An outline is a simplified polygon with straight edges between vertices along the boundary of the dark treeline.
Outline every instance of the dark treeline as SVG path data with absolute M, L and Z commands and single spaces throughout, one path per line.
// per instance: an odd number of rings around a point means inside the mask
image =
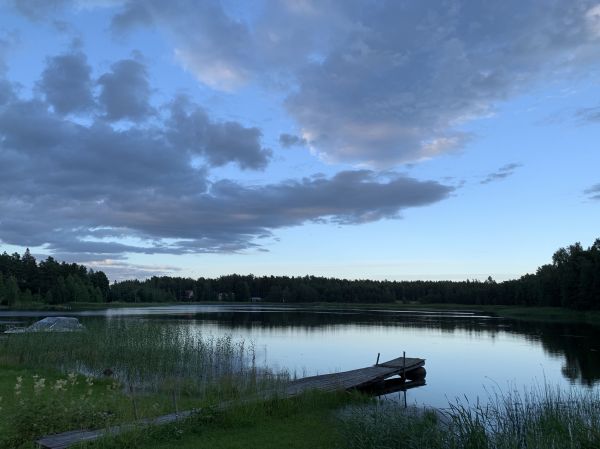
M 469 280 L 459 282 L 451 281 L 396 281 L 348 280 L 310 276 L 301 277 L 237 275 L 222 276 L 216 279 L 199 278 L 155 277 L 145 281 L 126 281 L 111 285 L 111 298 L 116 301 L 133 302 L 177 301 L 248 301 L 252 298 L 276 302 L 308 302 L 373 303 L 408 302 L 492 305 L 557 306 L 584 310 L 600 308 L 600 238 L 591 247 L 584 249 L 579 243 L 558 250 L 554 255 L 551 263 L 538 268 L 535 274 L 528 274 L 519 279 L 497 283 L 490 278 L 485 281 Z
M 109 282 L 105 274 L 100 271 L 89 270 L 84 266 L 73 263 L 58 262 L 51 257 L 38 263 L 27 249 L 22 257 L 17 253 L 10 255 L 5 252 L 0 255 L 0 304 L 10 306 L 35 302 L 41 302 L 49 304 L 60 304 L 77 301 L 84 302 L 105 302 L 110 300 L 110 293 Z
M 584 249 L 579 243 L 558 250 L 554 255 L 551 263 L 538 268 L 535 274 L 529 274 L 517 279 L 498 283 L 489 278 L 485 281 L 470 280 L 462 281 L 393 281 L 349 280 L 311 276 L 297 277 L 278 276 L 228 275 L 213 279 L 204 278 L 154 277 L 144 281 L 132 280 L 115 283 L 109 287 L 104 273 L 89 271 L 77 264 L 59 264 L 51 258 L 38 264 L 28 252 L 22 257 L 17 254 L 0 256 L 0 299 L 6 304 L 14 303 L 15 294 L 29 296 L 54 304 L 73 301 L 163 302 L 184 301 L 256 301 L 289 302 L 389 303 L 396 302 L 446 303 L 477 305 L 557 306 L 583 310 L 600 309 L 600 238 L 591 247 Z

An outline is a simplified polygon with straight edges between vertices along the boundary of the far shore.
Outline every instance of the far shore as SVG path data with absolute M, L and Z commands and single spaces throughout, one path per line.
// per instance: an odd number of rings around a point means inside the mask
M 210 305 L 217 306 L 221 305 L 240 306 L 254 305 L 258 306 L 299 307 L 313 309 L 362 309 L 432 311 L 453 311 L 483 313 L 498 317 L 531 321 L 582 322 L 600 325 L 600 311 L 580 311 L 557 307 L 536 307 L 505 305 L 476 305 L 437 303 L 348 303 L 326 302 L 298 303 L 287 303 L 263 301 L 252 303 L 247 301 L 241 302 L 183 302 L 174 302 L 134 303 L 124 302 L 98 303 L 72 303 L 57 305 L 51 305 L 40 303 L 18 304 L 13 308 L 0 307 L 0 312 L 4 310 L 20 310 L 75 311 L 133 307 L 157 307 L 191 305 Z

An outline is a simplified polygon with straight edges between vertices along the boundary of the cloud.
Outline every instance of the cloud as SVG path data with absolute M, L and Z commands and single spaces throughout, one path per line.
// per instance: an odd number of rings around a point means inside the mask
M 113 18 L 111 28 L 117 35 L 122 35 L 132 27 L 151 24 L 161 26 L 174 41 L 176 56 L 184 66 L 206 84 L 217 89 L 226 90 L 233 90 L 245 84 L 251 75 L 252 70 L 248 66 L 252 64 L 247 47 L 252 38 L 246 26 L 228 16 L 218 1 L 210 0 L 199 2 L 187 0 L 175 2 L 165 2 L 158 0 L 148 0 L 146 1 L 127 1 L 121 10 Z
M 400 217 L 405 209 L 432 204 L 448 197 L 455 188 L 432 181 L 423 181 L 390 172 L 383 175 L 369 170 L 353 170 L 341 172 L 331 177 L 319 176 L 259 185 L 247 185 L 231 180 L 209 178 L 210 167 L 234 161 L 241 168 L 264 168 L 271 154 L 260 146 L 260 130 L 232 122 L 215 122 L 202 108 L 183 97 L 175 98 L 153 122 L 132 123 L 127 127 L 113 127 L 101 117 L 90 116 L 82 123 L 78 118 L 60 113 L 42 98 L 20 98 L 8 82 L 9 93 L 0 108 L 0 166 L 4 167 L 0 181 L 0 238 L 4 243 L 36 247 L 41 246 L 55 254 L 76 255 L 88 260 L 118 259 L 125 254 L 173 254 L 215 252 L 236 252 L 259 247 L 275 230 L 310 222 L 325 222 L 349 225 Z
M 146 66 L 140 62 L 132 59 L 123 59 L 111 65 L 111 72 L 106 73 L 98 79 L 98 83 L 101 87 L 99 102 L 105 111 L 105 119 L 112 121 L 127 119 L 133 121 L 143 121 L 154 112 L 150 104 L 151 91 Z
M 217 89 L 232 90 L 254 81 L 267 87 L 291 85 L 285 105 L 313 149 L 328 161 L 363 163 L 385 168 L 462 149 L 474 137 L 465 131 L 463 125 L 490 114 L 498 104 L 550 79 L 562 79 L 588 72 L 600 62 L 600 16 L 596 0 L 510 0 L 503 2 L 469 2 L 465 0 L 439 0 L 432 2 L 362 1 L 344 0 L 268 1 L 250 17 L 237 15 L 216 1 L 197 2 L 189 0 L 167 3 L 154 0 L 130 0 L 114 18 L 112 27 L 122 32 L 130 26 L 151 23 L 169 36 L 182 63 L 203 83 Z
M 187 149 L 195 154 L 205 156 L 211 166 L 221 166 L 234 161 L 243 169 L 264 169 L 267 165 L 272 156 L 272 151 L 261 147 L 262 132 L 256 127 L 245 127 L 237 122 L 213 122 L 201 107 L 191 102 L 185 96 L 179 96 L 173 100 L 170 106 L 170 118 L 168 122 L 168 139 L 176 147 Z
M 600 201 L 600 183 L 598 183 L 584 190 L 584 194 L 591 200 Z
M 48 58 L 46 65 L 39 82 L 38 87 L 45 96 L 47 101 L 59 115 L 90 110 L 94 107 L 95 103 L 92 92 L 91 68 L 87 62 L 86 56 L 81 52 L 77 51 Z
M 302 137 L 295 135 L 284 133 L 280 135 L 279 140 L 280 145 L 286 148 L 289 148 L 295 146 L 306 146 L 308 142 Z
M 513 175 L 516 169 L 520 168 L 523 164 L 515 163 L 511 163 L 501 167 L 496 171 L 487 175 L 479 184 L 486 184 L 497 181 L 502 180 L 508 177 Z
M 71 2 L 68 0 L 8 0 L 16 10 L 25 16 L 32 20 L 41 20 L 58 11 Z
M 123 0 L 9 0 L 6 2 L 18 12 L 32 21 L 43 21 L 53 17 L 61 13 L 66 7 L 72 7 L 78 10 L 101 8 L 113 8 L 123 4 Z
M 600 12 L 597 0 L 508 0 L 504 2 L 472 2 L 465 0 L 436 0 L 432 2 L 364 1 L 360 0 L 298 1 L 266 0 L 262 6 L 253 8 L 232 8 L 229 2 L 184 0 L 165 2 L 160 0 L 84 1 L 53 1 L 25 0 L 16 4 L 21 11 L 32 16 L 68 3 L 75 7 L 111 7 L 113 12 L 111 30 L 121 37 L 136 26 L 154 26 L 172 43 L 174 55 L 202 83 L 217 90 L 233 91 L 250 83 L 287 92 L 285 108 L 298 125 L 311 148 L 327 161 L 359 164 L 387 168 L 463 149 L 475 136 L 465 130 L 465 124 L 492 113 L 500 103 L 547 81 L 579 76 L 597 68 L 600 61 Z
M 590 122 L 595 123 L 600 122 L 600 107 L 590 107 L 586 108 L 581 108 L 576 111 L 575 116 L 578 119 L 586 122 Z
M 158 265 L 136 264 L 117 259 L 97 259 L 91 258 L 87 259 L 78 253 L 72 254 L 59 254 L 54 255 L 56 259 L 71 262 L 84 263 L 90 268 L 96 271 L 102 271 L 114 282 L 135 279 L 143 280 L 155 276 L 174 276 L 182 270 L 178 267 L 166 265 Z

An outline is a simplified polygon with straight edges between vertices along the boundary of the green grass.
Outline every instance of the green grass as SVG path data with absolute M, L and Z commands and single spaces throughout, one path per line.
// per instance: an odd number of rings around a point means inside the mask
M 91 447 L 95 449 L 138 448 L 165 449 L 176 447 L 182 449 L 272 449 L 288 448 L 325 449 L 335 448 L 342 443 L 337 410 L 350 404 L 361 404 L 367 401 L 367 397 L 342 393 L 308 392 L 292 399 L 275 399 L 267 401 L 234 406 L 220 412 L 208 411 L 179 424 L 154 428 L 150 431 L 141 429 L 115 438 L 108 438 L 83 447 Z
M 227 336 L 216 338 L 202 335 L 172 323 L 133 320 L 99 321 L 86 322 L 87 330 L 82 332 L 60 333 L 32 333 L 12 334 L 0 340 L 0 418 L 0 448 L 12 448 L 46 434 L 84 428 L 101 428 L 109 424 L 130 423 L 140 418 L 159 416 L 179 410 L 189 410 L 239 398 L 246 398 L 263 389 L 276 389 L 289 378 L 284 372 L 274 376 L 269 370 L 255 366 L 253 347 Z M 33 386 L 43 378 L 42 388 Z M 103 372 L 108 368 L 112 371 L 107 377 Z M 56 382 L 64 384 L 55 390 Z
M 249 403 L 233 401 L 231 407 L 217 411 L 215 398 L 195 398 L 179 408 L 197 408 L 203 411 L 196 416 L 177 424 L 144 428 L 113 438 L 105 439 L 81 447 L 106 448 L 172 448 L 174 443 L 180 448 L 334 448 L 340 441 L 335 410 L 348 404 L 368 401 L 367 397 L 345 393 L 330 394 L 317 392 L 310 392 L 289 400 L 276 399 Z M 88 379 L 83 376 L 70 377 L 56 371 L 0 365 L 0 449 L 33 448 L 33 441 L 43 435 L 82 428 L 103 428 L 109 425 L 134 422 L 136 418 L 132 398 L 112 379 Z M 157 393 L 138 395 L 135 400 L 138 417 L 158 416 L 174 411 L 170 396 Z M 64 389 L 57 391 L 53 388 L 57 381 L 66 381 Z M 44 387 L 36 389 L 33 384 L 44 378 Z M 14 393 L 16 384 L 20 384 L 19 394 Z
M 101 427 L 112 422 L 133 420 L 133 413 L 130 399 L 122 393 L 118 384 L 108 379 L 93 379 L 78 375 L 65 375 L 54 370 L 42 369 L 34 369 L 0 364 L 0 448 L 31 447 L 33 440 L 41 435 L 84 427 Z M 140 409 L 144 410 L 149 404 L 140 404 Z
M 400 449 L 594 449 L 600 447 L 600 397 L 598 393 L 564 393 L 559 390 L 543 387 L 522 393 L 515 391 L 495 392 L 485 401 L 472 404 L 465 401 L 451 404 L 442 422 L 435 413 L 406 413 L 397 407 L 383 406 L 376 408 L 357 408 L 355 412 L 346 416 L 342 422 L 343 449 L 373 449 L 377 448 Z

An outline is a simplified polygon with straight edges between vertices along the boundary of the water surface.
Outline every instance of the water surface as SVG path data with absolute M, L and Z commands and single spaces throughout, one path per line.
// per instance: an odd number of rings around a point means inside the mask
M 427 386 L 408 391 L 408 401 L 442 408 L 457 397 L 485 398 L 490 389 L 526 388 L 542 384 L 586 391 L 597 387 L 600 380 L 600 328 L 592 325 L 530 322 L 502 319 L 479 313 L 460 311 L 393 311 L 382 309 L 324 309 L 254 305 L 183 305 L 166 307 L 122 308 L 74 312 L 0 311 L 0 321 L 32 322 L 41 317 L 53 315 L 79 316 L 82 320 L 129 320 L 150 319 L 192 328 L 207 335 L 228 335 L 254 342 L 258 363 L 277 369 L 286 369 L 300 376 L 358 368 L 374 364 L 379 352 L 382 361 L 401 356 L 404 350 L 408 357 L 426 358 Z

